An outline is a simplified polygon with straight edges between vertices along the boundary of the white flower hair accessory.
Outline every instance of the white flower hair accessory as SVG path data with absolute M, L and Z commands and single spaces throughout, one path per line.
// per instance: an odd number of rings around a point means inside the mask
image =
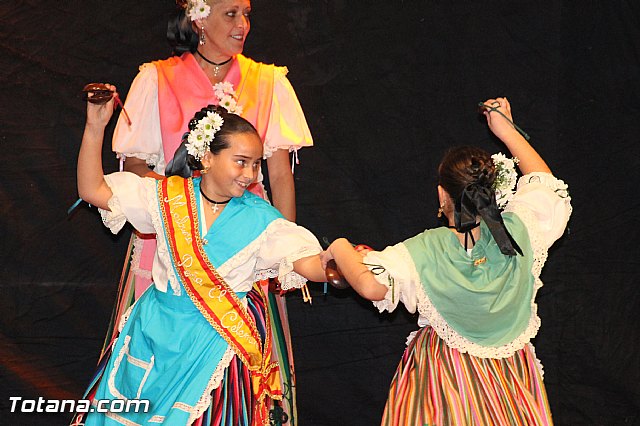
M 187 17 L 188 16 L 192 22 L 193 21 L 206 18 L 210 13 L 210 7 L 207 3 L 207 0 L 187 0 L 185 1 L 180 1 L 181 6 L 185 8 Z
M 206 115 L 198 121 L 195 128 L 189 132 L 185 146 L 187 150 L 188 154 L 192 155 L 198 161 L 202 159 L 207 151 L 209 151 L 211 142 L 214 138 L 216 133 L 220 130 L 224 122 L 223 118 L 217 112 L 208 111 Z
M 200 161 L 209 150 L 216 133 L 220 130 L 224 122 L 223 118 L 217 112 L 208 111 L 207 114 L 198 121 L 194 129 L 189 132 L 185 146 L 187 150 L 188 154 L 192 155 L 196 160 Z M 223 107 L 230 113 L 240 115 L 243 110 L 242 106 L 238 105 L 235 96 L 235 91 L 232 84 L 227 81 L 217 83 L 213 86 L 215 94 L 219 102 L 219 106 Z
M 495 167 L 496 175 L 493 186 L 495 191 L 497 206 L 503 210 L 507 203 L 513 198 L 515 191 L 514 189 L 516 185 L 518 176 L 515 166 L 519 161 L 516 157 L 508 158 L 503 153 L 496 153 L 491 156 Z

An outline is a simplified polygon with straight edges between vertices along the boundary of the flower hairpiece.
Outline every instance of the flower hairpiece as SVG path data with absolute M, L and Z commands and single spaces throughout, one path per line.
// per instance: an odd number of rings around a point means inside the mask
M 210 7 L 207 3 L 207 0 L 188 0 L 185 2 L 181 2 L 186 11 L 186 15 L 193 21 L 206 18 L 210 13 Z
M 185 146 L 187 150 L 188 154 L 192 155 L 196 160 L 201 160 L 205 154 L 210 148 L 211 141 L 214 139 L 215 135 L 221 128 L 224 122 L 223 118 L 217 112 L 208 111 L 206 115 L 198 121 L 195 128 L 189 132 Z
M 516 157 L 508 158 L 503 153 L 496 153 L 491 156 L 496 170 L 496 177 L 493 184 L 493 188 L 495 191 L 496 201 L 499 208 L 503 209 L 506 205 L 513 197 L 518 176 L 515 166 L 519 161 Z
M 203 158 L 206 152 L 210 150 L 210 145 L 214 138 L 216 133 L 220 130 L 224 122 L 223 118 L 217 112 L 208 111 L 206 115 L 198 121 L 194 129 L 189 132 L 185 146 L 189 154 L 199 161 Z M 237 115 L 241 114 L 243 110 L 242 106 L 238 105 L 235 96 L 235 91 L 231 83 L 226 81 L 217 83 L 213 86 L 215 94 L 219 102 L 218 104 L 229 112 Z

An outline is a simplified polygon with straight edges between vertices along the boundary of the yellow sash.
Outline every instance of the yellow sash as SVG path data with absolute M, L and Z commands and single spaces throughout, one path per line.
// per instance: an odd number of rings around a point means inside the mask
M 258 422 L 268 422 L 268 409 L 265 399 L 265 395 L 278 400 L 282 398 L 278 364 L 271 361 L 272 344 L 269 332 L 270 328 L 269 318 L 266 314 L 266 335 L 264 347 L 255 323 L 236 294 L 226 283 L 209 261 L 203 247 L 200 235 L 197 208 L 192 180 L 174 176 L 159 182 L 158 189 L 162 215 L 169 248 L 175 268 L 188 295 L 204 317 L 233 349 L 235 353 L 251 372 L 252 390 L 258 404 L 255 415 Z M 265 296 L 259 286 L 253 286 L 258 290 L 266 308 Z

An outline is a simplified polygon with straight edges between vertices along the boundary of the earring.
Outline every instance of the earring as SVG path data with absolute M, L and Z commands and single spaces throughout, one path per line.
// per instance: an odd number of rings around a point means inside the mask
M 210 167 L 205 167 L 204 169 L 200 170 L 200 173 L 203 174 L 207 174 L 208 172 Z
M 201 26 L 200 30 L 199 39 L 199 45 L 203 45 L 206 43 L 204 26 Z
M 442 218 L 442 217 L 444 213 L 444 209 L 443 211 L 444 204 L 443 204 L 439 207 L 437 215 L 438 218 Z

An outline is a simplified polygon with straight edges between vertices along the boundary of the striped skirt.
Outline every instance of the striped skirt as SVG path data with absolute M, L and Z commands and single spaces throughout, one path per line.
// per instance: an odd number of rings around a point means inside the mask
M 393 378 L 381 425 L 416 426 L 439 426 L 460 425 L 489 426 L 493 425 L 515 426 L 553 425 L 541 373 L 536 363 L 536 358 L 531 346 L 527 345 L 512 356 L 504 359 L 478 358 L 448 347 L 432 328 L 428 326 L 418 331 L 415 337 L 406 349 Z
M 255 422 L 252 416 L 256 405 L 256 401 L 252 393 L 251 373 L 238 357 L 234 356 L 225 372 L 220 386 L 212 391 L 212 401 L 210 406 L 192 426 L 253 426 Z M 258 292 L 253 288 L 247 295 L 249 315 L 254 319 L 264 344 L 265 335 L 267 331 L 265 327 L 268 310 Z M 269 405 L 271 425 L 282 425 L 290 420 L 288 415 L 282 407 L 282 401 L 271 400 Z M 286 401 L 287 392 L 283 390 Z

